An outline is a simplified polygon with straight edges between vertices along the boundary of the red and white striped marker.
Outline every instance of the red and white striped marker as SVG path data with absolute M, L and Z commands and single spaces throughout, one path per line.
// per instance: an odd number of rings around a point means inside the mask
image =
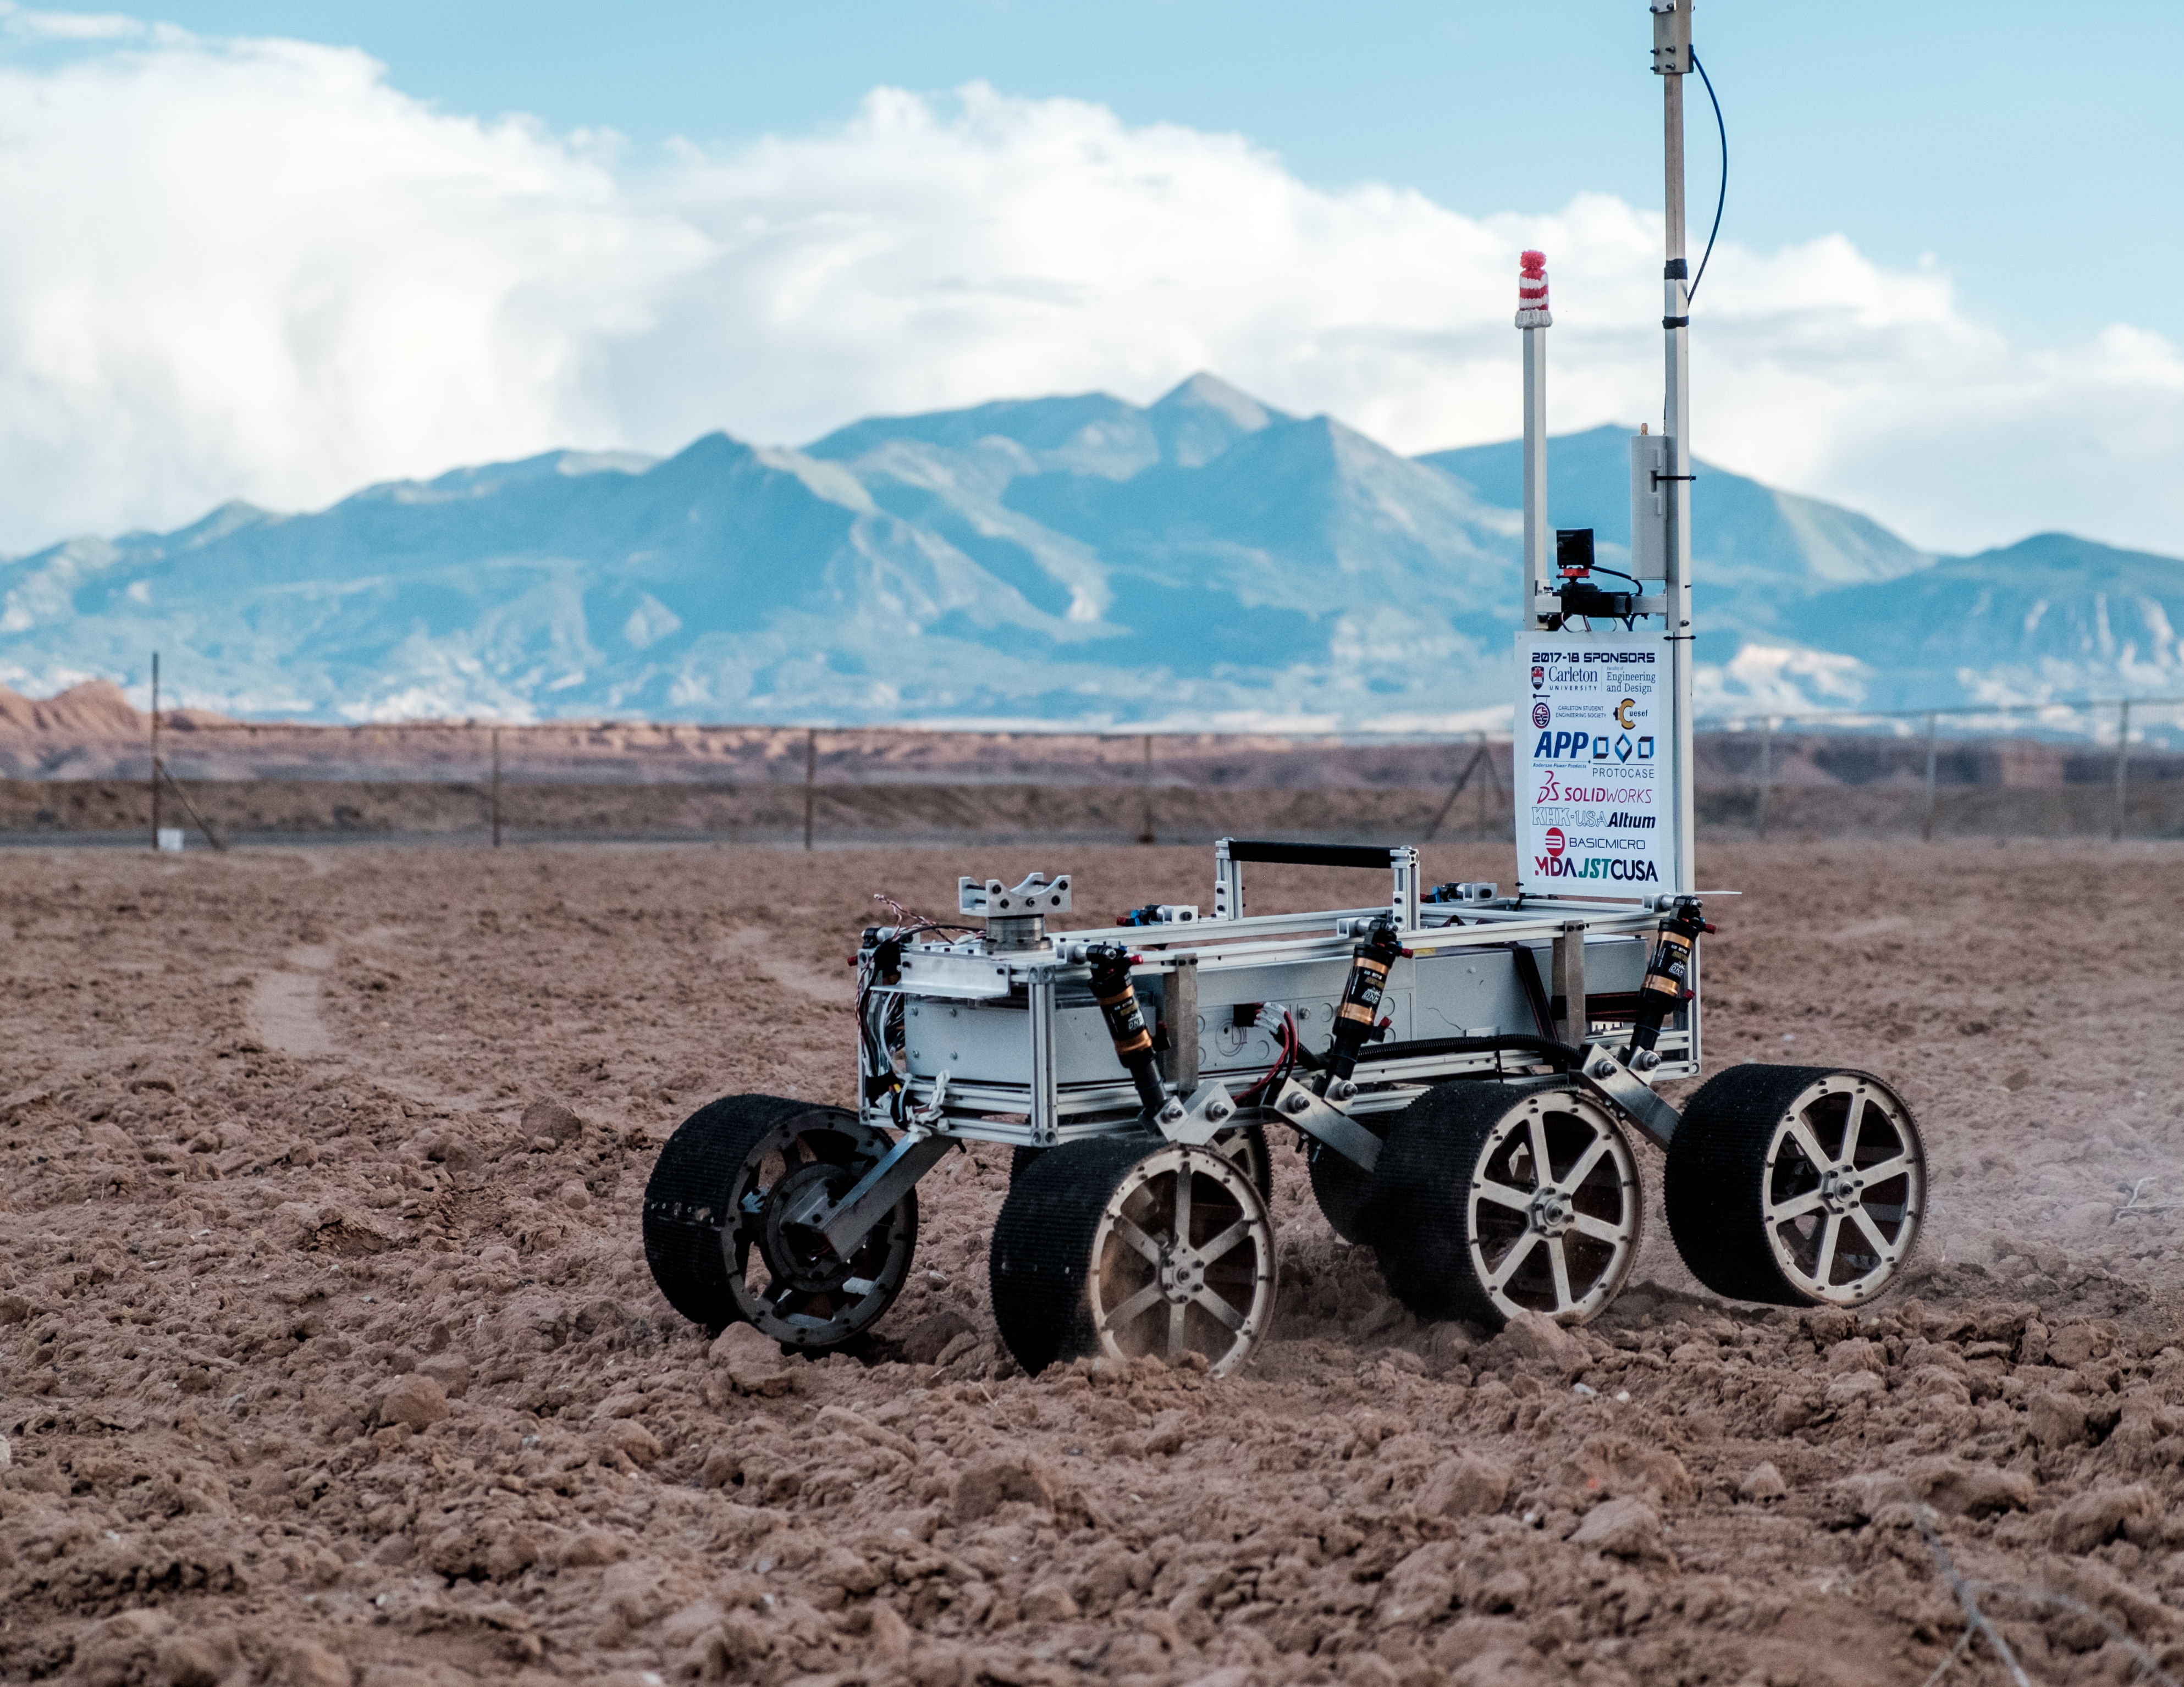
M 1514 325 L 1521 329 L 1552 326 L 1545 253 L 1534 249 L 1521 253 L 1518 292 L 1519 306 Z

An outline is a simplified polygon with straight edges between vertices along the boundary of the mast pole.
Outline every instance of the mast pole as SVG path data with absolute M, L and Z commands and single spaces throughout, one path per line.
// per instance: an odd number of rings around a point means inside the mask
M 1685 894 L 1696 889 L 1693 742 L 1691 709 L 1693 673 L 1691 526 L 1690 380 L 1688 334 L 1690 285 L 1686 253 L 1683 86 L 1691 63 L 1691 0 L 1648 0 L 1653 26 L 1653 70 L 1663 80 L 1664 103 L 1665 251 L 1663 307 L 1666 393 L 1664 426 L 1669 439 L 1667 620 L 1674 702 L 1676 889 Z
M 1541 601 L 1553 577 L 1552 534 L 1547 521 L 1546 330 L 1552 324 L 1544 253 L 1529 249 L 1521 254 L 1517 325 L 1523 333 L 1524 387 L 1523 495 L 1525 595 L 1521 625 L 1529 631 L 1542 630 L 1546 625 Z
M 159 693 L 159 654 L 156 650 L 152 654 L 150 710 L 152 847 L 156 854 L 159 847 L 159 833 L 162 818 L 160 776 Z

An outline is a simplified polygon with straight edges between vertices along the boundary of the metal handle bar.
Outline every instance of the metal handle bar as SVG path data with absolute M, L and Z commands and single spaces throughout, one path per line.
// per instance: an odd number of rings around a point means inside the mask
M 1387 870 L 1391 866 L 1394 851 L 1386 847 L 1304 844 L 1224 839 L 1228 860 L 1241 863 L 1262 863 Z

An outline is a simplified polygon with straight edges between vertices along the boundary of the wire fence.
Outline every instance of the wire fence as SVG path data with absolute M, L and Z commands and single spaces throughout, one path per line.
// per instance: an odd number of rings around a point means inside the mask
M 203 838 L 405 836 L 472 839 L 702 838 L 804 845 L 985 835 L 1198 843 L 1228 832 L 1335 839 L 1502 840 L 1513 836 L 1513 750 L 1507 733 L 1372 734 L 984 730 L 906 727 L 594 721 L 434 721 L 333 726 L 228 720 L 182 709 L 152 714 L 139 740 L 1 748 L 0 834 L 18 840 L 61 834 Z M 1697 806 L 1702 833 L 1743 837 L 2184 838 L 2184 699 L 2143 698 L 1916 711 L 1756 712 L 1700 721 L 1695 739 Z

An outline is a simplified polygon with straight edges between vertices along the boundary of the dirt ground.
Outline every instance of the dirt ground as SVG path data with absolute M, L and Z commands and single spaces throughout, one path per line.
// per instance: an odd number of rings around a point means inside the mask
M 1696 1291 L 1656 1217 L 1632 1286 L 1599 1322 L 1559 1342 L 1417 1323 L 1316 1213 L 1296 1155 L 1277 1155 L 1283 1264 L 1275 1338 L 1233 1379 L 1147 1363 L 1018 1375 L 993 1340 L 983 1245 L 1008 1176 L 1000 1152 L 954 1156 L 927 1181 L 913 1284 L 865 1357 L 787 1361 L 683 1323 L 654 1290 L 639 1247 L 638 1200 L 658 1144 L 699 1103 L 739 1089 L 848 1101 L 854 1069 L 846 956 L 875 891 L 945 907 L 957 872 L 1074 871 L 1084 924 L 1145 900 L 1211 900 L 1206 850 L 1076 847 L 791 852 L 744 848 L 281 849 L 170 859 L 113 849 L 9 851 L 0 871 L 7 1007 L 0 1049 L 0 1678 L 197 1687 L 264 1681 L 385 1687 L 487 1679 L 953 1684 L 1920 1683 L 1967 1632 L 1959 1583 L 2036 1682 L 2133 1680 L 2143 1663 L 2184 1674 L 2184 1055 L 2174 1023 L 2184 963 L 2184 847 L 2164 845 L 1789 844 L 1704 850 L 1721 933 L 1708 940 L 1708 1067 L 1753 1060 L 1864 1066 L 1899 1086 L 1925 1127 L 1935 1189 L 1924 1253 L 1905 1289 L 1861 1316 L 1729 1306 Z M 1260 871 L 1254 907 L 1342 899 L 1308 872 Z M 1436 877 L 1508 877 L 1507 846 L 1429 851 Z M 2008 1679 L 1986 1639 L 1946 1679 Z

